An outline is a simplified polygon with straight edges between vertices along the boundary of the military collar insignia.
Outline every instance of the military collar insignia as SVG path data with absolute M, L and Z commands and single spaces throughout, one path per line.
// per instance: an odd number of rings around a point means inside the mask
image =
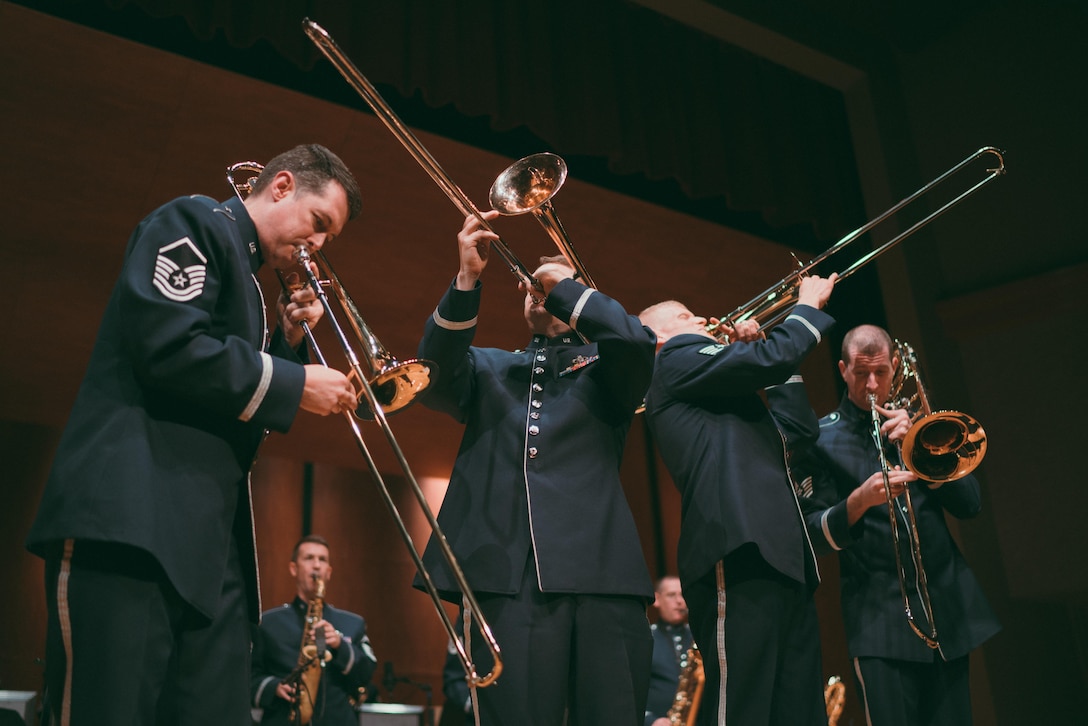
M 216 207 L 212 210 L 215 212 L 221 213 L 232 221 L 236 221 L 236 218 L 233 213 L 229 208 L 225 206 Z
M 712 356 L 716 355 L 726 348 L 725 344 L 714 344 L 708 345 L 700 349 L 698 353 L 705 355 Z
M 599 359 L 599 355 L 586 356 L 578 355 L 571 361 L 571 365 L 558 373 L 560 377 L 586 366 Z

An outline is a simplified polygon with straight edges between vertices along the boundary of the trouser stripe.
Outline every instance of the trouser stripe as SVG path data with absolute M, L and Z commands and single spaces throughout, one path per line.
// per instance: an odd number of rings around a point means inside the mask
M 853 660 L 855 672 L 862 694 L 862 700 L 864 704 L 866 724 L 872 726 L 872 721 L 869 710 L 869 700 L 866 691 L 866 686 L 864 677 L 860 665 L 860 660 L 856 656 Z
M 724 726 L 726 722 L 726 698 L 728 674 L 726 650 L 726 634 L 725 630 L 726 612 L 726 595 L 723 562 L 719 560 L 715 567 L 717 596 L 716 639 L 716 655 L 718 660 L 720 676 L 719 680 L 718 713 L 717 723 Z
M 467 596 L 463 595 L 462 608 L 463 624 L 462 628 L 463 636 L 463 647 L 471 660 L 471 634 L 472 614 Z M 480 726 L 480 713 L 476 682 L 469 680 L 470 698 L 475 726 Z
M 71 621 L 68 603 L 68 582 L 71 570 L 71 560 L 74 547 L 74 539 L 65 539 L 64 550 L 58 577 L 56 596 L 57 600 L 57 611 L 65 656 L 65 675 L 61 707 L 60 726 L 69 726 L 70 720 L 72 686 L 73 674 L 73 655 Z

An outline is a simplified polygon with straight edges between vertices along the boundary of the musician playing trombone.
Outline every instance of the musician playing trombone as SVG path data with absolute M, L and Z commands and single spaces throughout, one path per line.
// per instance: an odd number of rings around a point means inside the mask
M 840 406 L 821 420 L 814 465 L 814 499 L 834 505 L 819 516 L 823 525 L 812 532 L 839 554 L 842 610 L 855 679 L 868 723 L 874 726 L 961 725 L 972 723 L 968 674 L 968 653 L 1001 629 L 978 583 L 951 536 L 944 515 L 971 518 L 981 511 L 980 485 L 972 474 L 941 483 L 925 482 L 901 465 L 898 446 L 912 427 L 908 410 L 888 402 L 895 372 L 901 362 L 888 332 L 874 325 L 861 325 L 846 333 L 838 366 L 846 388 Z M 899 557 L 914 619 L 924 634 L 935 624 L 938 644 L 929 644 L 912 631 L 905 610 L 882 466 L 871 424 L 874 409 L 881 419 L 879 427 L 886 458 L 888 484 L 901 536 Z M 919 569 L 910 552 L 905 494 L 908 490 L 917 525 L 920 558 L 925 575 L 928 604 L 919 598 Z
M 302 289 L 275 305 L 279 328 L 270 336 L 264 300 L 255 272 L 263 265 L 290 268 L 299 245 L 318 249 L 337 235 L 362 206 L 358 186 L 342 160 L 317 144 L 293 148 L 270 161 L 247 198 L 221 201 L 197 195 L 176 198 L 150 213 L 132 233 L 80 390 L 63 433 L 27 545 L 45 560 L 48 617 L 43 724 L 248 725 L 249 621 L 256 622 L 260 611 L 248 472 L 267 430 L 287 431 L 300 409 L 324 415 L 355 405 L 355 391 L 343 373 L 304 363 L 300 320 L 316 323 L 321 314 L 312 291 Z
M 563 257 L 546 259 L 533 273 L 541 289 L 520 283 L 531 338 L 526 349 L 516 352 L 472 346 L 482 292 L 480 279 L 496 236 L 470 214 L 458 234 L 459 270 L 425 327 L 418 355 L 438 364 L 441 374 L 421 402 L 433 409 L 446 412 L 466 427 L 438 520 L 502 649 L 503 671 L 496 684 L 477 690 L 481 724 L 552 726 L 571 724 L 642 724 L 652 644 L 645 611 L 653 592 L 634 521 L 618 477 L 626 434 L 651 376 L 654 335 L 610 297 L 574 279 L 574 270 Z M 459 602 L 457 587 L 432 538 L 423 558 L 445 598 Z M 482 673 L 491 661 L 476 627 L 469 632 L 470 648 Z
M 823 310 L 837 277 L 810 276 L 801 280 L 796 304 L 783 322 L 762 336 L 757 321 L 747 320 L 723 327 L 729 339 L 720 341 L 707 330 L 708 319 L 694 314 L 679 301 L 665 301 L 643 311 L 639 317 L 656 332 L 659 349 L 652 382 L 646 397 L 646 416 L 664 462 L 681 493 L 681 527 L 677 561 L 691 628 L 703 659 L 705 682 L 697 723 L 701 726 L 727 725 L 802 726 L 826 724 L 818 625 L 813 593 L 820 579 L 790 471 L 786 446 L 816 439 L 816 419 L 796 370 L 834 322 Z M 765 389 L 770 409 L 760 396 Z

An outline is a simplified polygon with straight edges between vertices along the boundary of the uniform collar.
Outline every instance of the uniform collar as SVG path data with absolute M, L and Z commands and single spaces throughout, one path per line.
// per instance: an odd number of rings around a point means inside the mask
M 847 393 L 844 393 L 840 404 L 839 411 L 844 421 L 859 427 L 866 427 L 871 421 L 871 412 L 860 408 L 849 398 Z
M 580 343 L 575 333 L 570 331 L 551 338 L 541 334 L 534 334 L 526 350 L 534 350 L 551 346 L 559 347 L 569 345 L 575 345 Z
M 256 228 L 243 201 L 235 196 L 223 202 L 222 206 L 226 208 L 237 225 L 242 241 L 247 253 L 252 273 L 256 273 L 263 263 L 263 257 Z

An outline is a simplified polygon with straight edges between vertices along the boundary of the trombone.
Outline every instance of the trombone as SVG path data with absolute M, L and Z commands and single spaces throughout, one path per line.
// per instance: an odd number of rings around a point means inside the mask
M 398 362 L 386 350 L 372 333 L 321 251 L 316 252 L 316 260 L 304 246 L 297 249 L 296 258 L 321 304 L 348 361 L 350 369 L 349 378 L 358 389 L 361 400 L 358 410 L 343 412 L 356 442 L 377 484 L 384 502 L 394 521 L 451 641 L 456 644 L 470 687 L 485 687 L 495 682 L 503 669 L 499 647 L 472 591 L 387 421 L 386 416 L 407 407 L 429 384 L 438 367 L 429 361 L 417 360 Z M 416 548 L 407 527 L 363 438 L 358 421 L 371 418 L 376 421 L 383 432 L 413 493 L 426 517 L 444 558 L 462 593 L 466 611 L 476 619 L 493 661 L 492 671 L 480 677 L 445 610 L 437 589 Z M 244 201 L 263 166 L 256 162 L 241 162 L 227 167 L 227 180 Z M 365 371 L 337 318 L 325 289 L 326 285 L 332 289 L 343 312 L 347 314 L 362 347 L 369 371 Z M 315 356 L 322 365 L 329 365 L 308 323 L 303 321 L 301 326 Z M 315 266 L 330 279 L 322 281 L 314 270 Z M 280 282 L 287 294 L 289 287 L 280 275 Z
M 386 415 L 390 415 L 406 408 L 429 386 L 431 379 L 437 372 L 437 365 L 429 361 L 413 359 L 401 362 L 394 358 L 376 337 L 363 318 L 322 251 L 316 251 L 318 267 L 327 278 L 317 282 L 314 289 L 323 302 L 322 292 L 325 287 L 331 288 L 344 312 L 362 350 L 362 360 L 355 352 L 335 319 L 330 316 L 333 326 L 348 357 L 349 367 L 348 376 L 357 390 L 359 406 L 353 413 L 358 419 L 373 419 L 373 403 L 365 399 L 363 381 L 373 390 L 376 400 Z M 226 170 L 227 180 L 241 199 L 245 199 L 264 166 L 257 162 L 246 161 L 233 164 Z M 307 274 L 311 274 L 309 251 L 300 248 L 297 254 L 298 261 Z M 308 323 L 302 321 L 302 327 L 317 356 L 322 357 L 313 339 Z M 287 295 L 302 285 L 291 286 L 286 283 L 281 273 L 276 270 L 281 286 Z
M 956 411 L 932 411 L 913 348 L 907 343 L 896 340 L 898 366 L 890 388 L 889 405 L 906 410 L 910 414 L 911 426 L 900 446 L 900 459 L 905 467 L 922 480 L 941 483 L 961 478 L 975 469 L 981 462 L 986 450 L 986 434 L 979 422 L 967 414 Z M 884 449 L 881 428 L 882 421 L 875 394 L 869 394 L 872 425 L 872 434 L 878 453 L 887 502 L 900 589 L 909 626 L 928 647 L 936 650 L 940 646 L 929 593 L 927 576 L 922 560 L 916 518 L 908 486 L 902 491 L 908 543 L 917 576 L 919 598 L 929 625 L 929 633 L 924 632 L 915 621 L 906 587 L 906 576 L 901 559 L 899 525 L 889 479 L 889 467 Z M 903 396 L 903 388 L 913 381 L 915 394 Z
M 911 426 L 901 445 L 901 454 L 904 465 L 920 478 L 930 482 L 941 483 L 958 479 L 973 471 L 981 462 L 986 453 L 987 441 L 984 429 L 975 418 L 962 412 L 946 410 L 933 411 L 923 383 L 916 355 L 910 344 L 896 340 L 899 365 L 892 386 L 897 407 L 911 411 Z M 903 387 L 913 381 L 916 392 L 910 396 L 902 396 Z
M 595 289 L 591 278 L 578 257 L 549 201 L 565 181 L 567 170 L 565 162 L 555 154 L 541 153 L 528 156 L 509 166 L 493 183 L 489 196 L 494 209 L 503 215 L 509 216 L 531 213 L 545 229 L 584 284 Z M 499 236 L 479 210 L 395 113 L 372 85 L 321 26 L 307 18 L 303 20 L 303 31 L 371 108 L 376 115 L 431 177 L 465 217 L 475 216 L 484 229 Z M 490 244 L 506 262 L 511 272 L 531 290 L 542 292 L 541 285 L 500 237 Z
M 597 289 L 578 256 L 554 210 L 551 199 L 563 184 L 567 175 L 567 166 L 562 158 L 552 153 L 544 152 L 525 157 L 512 164 L 497 177 L 489 192 L 489 200 L 493 208 L 502 215 L 511 216 L 531 213 L 543 227 L 576 272 L 575 278 L 581 278 L 586 286 Z
M 955 175 L 983 155 L 994 155 L 997 165 L 989 169 L 982 179 L 890 240 L 878 246 L 838 273 L 838 282 L 845 279 L 995 179 L 1005 174 L 1003 152 L 991 145 L 980 149 L 867 223 L 851 232 L 806 264 L 802 264 L 797 259 L 798 268 L 763 292 L 719 319 L 718 323 L 707 325 L 707 332 L 719 337 L 724 326 L 732 327 L 738 322 L 751 319 L 766 327 L 781 321 L 796 302 L 801 279 L 811 273 L 813 269 L 878 225 Z

